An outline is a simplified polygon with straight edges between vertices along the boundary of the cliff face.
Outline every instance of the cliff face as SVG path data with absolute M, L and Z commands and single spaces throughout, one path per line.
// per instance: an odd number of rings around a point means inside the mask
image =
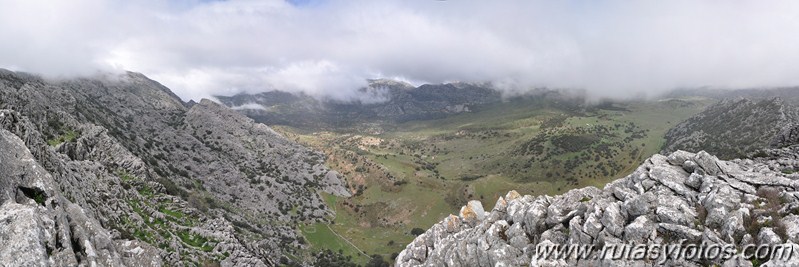
M 291 142 L 264 125 L 208 100 L 192 105 L 185 104 L 165 87 L 139 74 L 53 81 L 26 74 L 0 70 L 0 157 L 0 201 L 3 205 L 0 214 L 6 227 L 0 227 L 0 244 L 17 244 L 13 246 L 0 246 L 0 257 L 30 260 L 31 265 L 66 265 L 98 263 L 102 265 L 188 265 L 218 262 L 224 265 L 274 265 L 287 254 L 295 254 L 302 246 L 294 229 L 298 220 L 322 221 L 330 211 L 316 192 L 321 191 L 344 196 L 349 195 L 339 176 L 323 165 L 324 155 Z
M 723 100 L 709 107 L 704 111 L 670 129 L 666 135 L 666 143 L 664 149 L 666 153 L 678 150 L 697 151 L 704 150 L 724 159 L 736 158 L 749 156 L 759 150 L 770 148 L 779 148 L 799 143 L 799 128 L 796 124 L 799 114 L 795 103 L 777 98 L 768 99 L 752 100 L 747 99 Z
M 395 266 L 653 266 L 656 261 L 578 260 L 574 257 L 568 260 L 538 259 L 535 255 L 535 247 L 540 244 L 587 244 L 599 247 L 611 244 L 674 244 L 683 239 L 692 244 L 730 244 L 740 248 L 747 244 L 792 244 L 799 243 L 799 178 L 796 174 L 787 175 L 780 171 L 796 168 L 799 148 L 794 147 L 773 151 L 768 159 L 723 161 L 705 152 L 693 153 L 677 151 L 668 156 L 656 155 L 650 158 L 632 174 L 608 184 L 602 189 L 591 187 L 572 190 L 560 196 L 521 196 L 513 191 L 499 199 L 492 210 L 484 212 L 479 202 L 474 201 L 462 208 L 459 216 L 451 215 L 418 237 L 401 252 Z M 752 266 L 751 261 L 733 258 L 725 261 L 663 259 L 663 264 L 673 266 L 704 266 L 716 264 L 727 266 Z M 796 266 L 797 258 L 785 261 L 771 260 L 771 266 Z

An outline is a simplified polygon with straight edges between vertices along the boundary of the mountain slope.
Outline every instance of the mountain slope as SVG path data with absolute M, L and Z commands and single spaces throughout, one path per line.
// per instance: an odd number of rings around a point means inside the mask
M 323 165 L 324 155 L 291 142 L 265 126 L 208 100 L 192 105 L 185 104 L 165 87 L 139 74 L 50 81 L 31 75 L 0 70 L 0 104 L 2 128 L 21 139 L 39 165 L 53 177 L 53 195 L 60 195 L 84 211 L 88 220 L 96 220 L 100 227 L 94 229 L 116 241 L 138 240 L 146 248 L 155 248 L 157 256 L 170 265 L 185 265 L 218 262 L 228 265 L 273 265 L 289 257 L 302 261 L 303 245 L 296 232 L 296 220 L 323 221 L 330 212 L 316 192 L 323 191 L 342 196 L 349 195 L 340 178 Z M 87 258 L 77 257 L 79 264 L 87 263 Z
M 668 131 L 666 135 L 665 153 L 680 150 L 694 151 L 705 150 L 722 158 L 727 159 L 748 156 L 759 150 L 767 148 L 777 148 L 795 144 L 799 141 L 799 129 L 795 123 L 799 118 L 799 111 L 796 106 L 779 98 L 757 100 L 741 99 L 726 99 L 707 108 L 702 112 L 684 121 Z
M 321 128 L 328 129 L 349 127 L 362 123 L 370 123 L 383 121 L 398 122 L 413 120 L 440 118 L 450 114 L 466 112 L 478 105 L 502 101 L 499 92 L 484 86 L 460 83 L 433 85 L 426 84 L 415 88 L 409 84 L 386 80 L 372 80 L 369 87 L 359 90 L 365 100 L 350 102 L 330 100 L 318 100 L 308 95 L 274 91 L 261 93 L 253 95 L 243 94 L 232 96 L 215 96 L 219 101 L 229 107 L 239 110 L 256 121 L 272 125 L 277 124 L 305 128 Z
M 83 264 L 151 266 L 162 264 L 157 250 L 148 244 L 137 241 L 129 241 L 113 240 L 107 232 L 102 230 L 99 222 L 89 217 L 82 208 L 63 197 L 58 190 L 58 185 L 51 175 L 38 164 L 20 138 L 5 129 L 0 129 L 0 157 L 0 203 L 0 243 L 0 261 L 10 266 L 43 266 L 52 265 L 63 266 Z M 13 114 L 4 109 L 0 114 L 0 119 L 4 124 L 12 118 Z
M 656 155 L 650 158 L 631 175 L 608 184 L 602 189 L 591 187 L 572 190 L 559 196 L 521 196 L 514 191 L 498 199 L 492 211 L 484 212 L 480 201 L 473 201 L 461 209 L 460 216 L 451 215 L 418 237 L 399 254 L 395 266 L 651 266 L 655 261 L 591 260 L 536 258 L 535 245 L 576 244 L 593 245 L 597 248 L 612 244 L 676 244 L 685 239 L 686 244 L 730 244 L 740 249 L 747 244 L 779 244 L 791 242 L 799 250 L 799 235 L 799 176 L 781 174 L 778 168 L 784 164 L 795 165 L 797 153 L 795 148 L 779 152 L 791 157 L 774 159 L 722 161 L 704 152 L 694 154 L 682 151 L 675 152 L 668 156 Z M 739 266 L 752 266 L 751 262 L 738 258 L 723 260 L 693 259 L 666 259 L 663 252 L 657 262 L 671 266 L 706 266 L 710 265 Z M 769 261 L 775 266 L 786 266 L 797 258 Z M 769 259 L 760 259 L 761 264 Z

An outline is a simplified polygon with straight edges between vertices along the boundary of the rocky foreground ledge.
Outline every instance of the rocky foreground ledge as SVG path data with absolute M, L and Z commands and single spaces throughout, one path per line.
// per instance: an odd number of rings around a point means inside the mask
M 684 239 L 684 244 L 731 244 L 738 248 L 753 244 L 787 244 L 797 249 L 795 256 L 799 254 L 799 216 L 799 175 L 783 173 L 798 165 L 796 149 L 784 149 L 776 159 L 721 161 L 705 152 L 693 153 L 678 151 L 668 156 L 656 155 L 648 159 L 630 175 L 608 184 L 602 189 L 591 187 L 572 190 L 560 196 L 522 196 L 513 191 L 500 198 L 490 212 L 484 211 L 479 201 L 472 201 L 462 209 L 459 216 L 451 215 L 418 237 L 397 256 L 396 266 L 651 266 L 659 265 L 680 266 L 750 266 L 761 264 L 765 266 L 799 266 L 799 258 L 762 260 L 745 259 L 739 256 L 724 260 L 710 259 L 615 260 L 607 259 L 578 260 L 575 256 L 568 259 L 536 259 L 535 250 L 539 244 L 584 244 L 598 247 L 610 244 L 674 244 Z

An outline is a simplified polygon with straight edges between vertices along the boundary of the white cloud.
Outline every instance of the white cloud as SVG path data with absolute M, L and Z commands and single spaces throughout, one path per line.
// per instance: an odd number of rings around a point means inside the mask
M 231 108 L 235 110 L 268 110 L 263 105 L 255 103 L 248 103 L 238 106 L 232 106 Z
M 211 95 L 279 89 L 344 99 L 358 97 L 358 90 L 368 78 L 401 77 L 405 80 L 434 83 L 452 81 L 493 81 L 515 91 L 538 86 L 580 88 L 601 96 L 625 96 L 656 92 L 677 87 L 713 86 L 726 88 L 799 85 L 799 18 L 799 3 L 792 1 L 410 1 L 314 1 L 298 7 L 278 0 L 208 2 L 187 0 L 170 2 L 147 0 L 130 2 L 93 0 L 57 1 L 30 0 L 22 1 L 0 0 L 0 36 L 0 66 L 55 76 L 90 74 L 99 70 L 129 70 L 141 72 L 165 84 L 185 99 L 207 97 Z

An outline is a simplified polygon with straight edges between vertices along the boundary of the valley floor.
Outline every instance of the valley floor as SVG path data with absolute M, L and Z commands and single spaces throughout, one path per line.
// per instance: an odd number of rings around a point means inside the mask
M 359 263 L 366 263 L 372 255 L 377 254 L 390 261 L 415 237 L 419 230 L 428 228 L 449 214 L 454 213 L 469 200 L 477 199 L 489 204 L 512 189 L 530 195 L 552 195 L 583 186 L 602 186 L 608 182 L 631 173 L 644 159 L 659 152 L 663 144 L 665 132 L 679 122 L 698 112 L 710 102 L 705 99 L 672 99 L 652 102 L 637 102 L 587 109 L 566 108 L 556 103 L 535 103 L 520 101 L 499 104 L 473 112 L 436 120 L 406 122 L 388 127 L 382 125 L 366 130 L 310 131 L 284 126 L 273 127 L 291 139 L 324 152 L 328 156 L 326 164 L 344 175 L 354 196 L 350 198 L 339 198 L 329 195 L 323 196 L 327 203 L 337 211 L 332 224 L 303 225 L 299 228 L 313 248 L 341 251 Z

